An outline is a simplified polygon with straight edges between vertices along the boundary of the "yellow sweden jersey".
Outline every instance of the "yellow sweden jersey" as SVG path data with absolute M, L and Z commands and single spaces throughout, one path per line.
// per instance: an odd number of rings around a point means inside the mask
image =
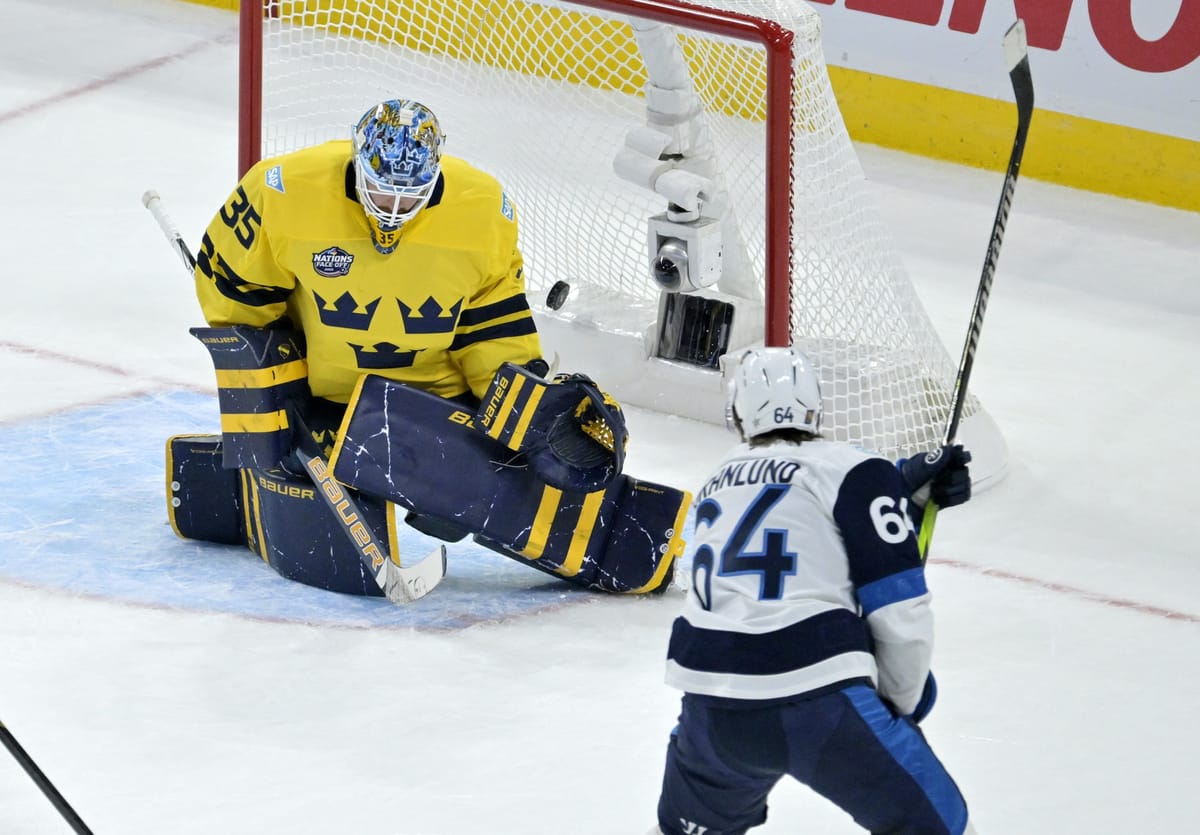
M 403 226 L 396 251 L 384 256 L 375 250 L 362 206 L 356 199 L 350 141 L 334 141 L 263 161 L 250 170 L 207 229 L 197 260 L 196 290 L 205 318 L 212 327 L 240 324 L 264 327 L 286 316 L 306 334 L 311 393 L 345 403 L 360 375 L 373 372 L 450 398 L 467 391 L 481 397 L 498 367 L 506 360 L 520 364 L 541 356 L 539 340 L 525 295 L 515 207 L 494 178 L 458 159 L 442 157 L 442 176 L 427 206 Z

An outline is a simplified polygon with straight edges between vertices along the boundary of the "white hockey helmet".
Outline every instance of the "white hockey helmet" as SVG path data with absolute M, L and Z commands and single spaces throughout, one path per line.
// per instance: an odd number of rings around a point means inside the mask
M 445 138 L 435 115 L 424 105 L 408 99 L 393 99 L 379 103 L 363 114 L 353 129 L 352 139 L 357 195 L 366 213 L 376 248 L 385 255 L 395 249 L 400 227 L 425 207 L 439 180 L 441 151 Z
M 815 435 L 819 434 L 822 410 L 819 376 L 811 360 L 795 347 L 756 347 L 730 358 L 733 364 L 727 402 L 727 423 L 747 439 L 778 429 L 796 429 Z

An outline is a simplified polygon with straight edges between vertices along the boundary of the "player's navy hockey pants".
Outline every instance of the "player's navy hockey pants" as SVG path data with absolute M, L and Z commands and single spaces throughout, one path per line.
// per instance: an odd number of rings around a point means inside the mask
M 659 827 L 668 835 L 737 835 L 766 821 L 768 792 L 787 773 L 838 805 L 869 832 L 902 835 L 962 835 L 969 816 L 961 793 L 914 723 L 892 714 L 869 685 L 855 685 L 821 695 L 761 708 L 740 709 L 717 705 L 702 697 L 685 695 L 678 725 L 670 739 L 658 812 Z

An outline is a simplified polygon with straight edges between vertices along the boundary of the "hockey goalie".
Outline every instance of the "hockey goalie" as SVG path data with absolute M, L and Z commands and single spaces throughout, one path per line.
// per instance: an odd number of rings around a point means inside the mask
M 222 434 L 172 437 L 168 443 L 169 516 L 182 537 L 246 545 L 286 578 L 341 593 L 382 595 L 362 545 L 396 562 L 397 511 L 412 528 L 450 543 L 469 536 L 490 550 L 589 589 L 625 593 L 653 593 L 669 585 L 690 495 L 622 473 L 628 433 L 620 406 L 584 374 L 549 375 L 524 289 L 515 206 L 495 179 L 462 160 L 442 155 L 444 136 L 431 110 L 411 100 L 389 100 L 372 107 L 355 125 L 351 140 L 329 142 L 262 161 L 247 172 L 207 229 L 195 261 L 196 293 L 209 326 L 191 331 L 208 349 L 216 370 Z

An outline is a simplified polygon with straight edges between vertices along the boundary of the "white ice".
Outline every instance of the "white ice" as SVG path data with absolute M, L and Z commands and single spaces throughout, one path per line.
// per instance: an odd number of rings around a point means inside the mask
M 52 581 L 37 580 L 38 557 L 74 523 L 66 517 L 0 542 L 0 717 L 95 833 L 368 833 L 413 835 L 640 834 L 653 822 L 664 746 L 676 715 L 678 695 L 661 684 L 666 638 L 681 597 L 592 598 L 459 629 L 366 628 L 219 612 L 185 603 L 157 607 L 85 590 L 107 582 L 95 550 L 82 542 Z M 935 661 L 942 696 L 924 730 L 963 790 L 983 835 L 1182 833 L 1200 830 L 1196 789 L 1200 691 L 1200 516 L 1196 510 L 1200 392 L 1200 216 L 1021 180 L 971 383 L 1010 445 L 1011 469 L 1005 482 L 940 518 L 930 574 L 939 629 Z M 119 410 L 131 395 L 213 391 L 208 358 L 186 329 L 199 323 L 194 296 L 139 197 L 150 186 L 163 193 L 185 235 L 196 237 L 235 181 L 235 14 L 164 0 L 0 0 L 0 226 L 3 230 L 0 437 L 28 439 L 8 449 L 0 484 L 0 510 L 16 519 L 79 489 L 68 462 L 25 472 L 24 454 L 67 442 L 76 409 L 114 403 L 124 438 L 146 433 L 136 409 Z M 906 264 L 952 355 L 961 345 L 1000 185 L 1000 174 L 959 168 L 865 147 L 859 150 Z M 633 409 L 630 472 L 693 488 L 732 439 L 720 429 Z M 0 752 L 0 834 L 65 833 L 67 826 L 12 757 Z M 826 802 L 791 781 L 776 789 L 764 833 L 851 833 L 857 827 Z M 135 540 L 117 491 L 82 497 L 107 511 L 107 550 Z M 170 559 L 146 553 L 146 582 L 167 588 L 179 583 Z M 103 471 L 123 436 L 96 435 L 87 463 Z M 250 555 L 207 552 L 234 576 Z M 308 591 L 282 581 L 271 587 L 284 598 Z

